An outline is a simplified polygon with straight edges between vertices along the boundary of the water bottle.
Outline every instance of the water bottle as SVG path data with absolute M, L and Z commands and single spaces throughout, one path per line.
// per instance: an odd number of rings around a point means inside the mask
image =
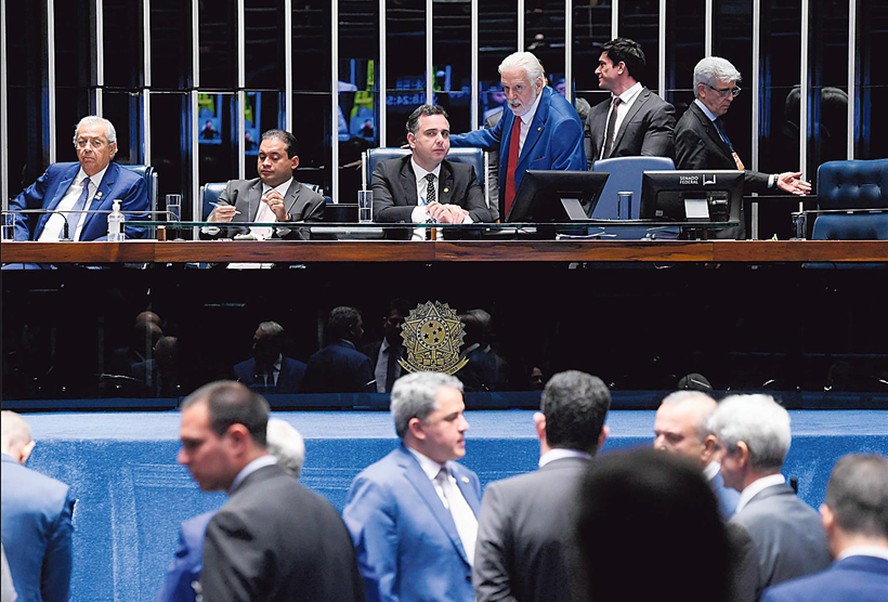
M 120 205 L 121 201 L 119 199 L 113 201 L 111 213 L 107 216 L 108 229 L 107 240 L 110 242 L 122 242 L 125 238 L 124 230 L 123 228 L 124 216 L 120 209 Z

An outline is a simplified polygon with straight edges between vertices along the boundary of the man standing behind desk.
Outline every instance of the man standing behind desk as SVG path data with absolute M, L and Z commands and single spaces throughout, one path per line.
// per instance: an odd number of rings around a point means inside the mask
M 590 112 L 585 124 L 585 153 L 590 166 L 597 160 L 625 156 L 652 156 L 673 157 L 673 132 L 675 124 L 675 111 L 673 105 L 666 102 L 641 84 L 639 80 L 646 63 L 645 56 L 639 44 L 627 38 L 616 38 L 602 45 L 598 66 L 595 70 L 600 88 L 611 91 L 612 95 L 608 101 L 597 104 Z
M 249 180 L 230 180 L 219 197 L 218 206 L 209 214 L 207 222 L 228 223 L 322 222 L 325 203 L 324 197 L 294 179 L 293 171 L 298 167 L 297 141 L 294 135 L 284 130 L 272 129 L 263 133 L 258 153 L 257 169 L 260 177 Z M 265 227 L 250 227 L 251 234 L 257 238 L 266 239 L 276 234 L 281 237 L 307 238 L 308 234 L 303 228 Z M 219 233 L 211 226 L 205 233 L 212 235 Z
M 70 240 L 94 241 L 107 239 L 107 216 L 115 199 L 121 200 L 121 210 L 127 214 L 127 220 L 146 219 L 149 208 L 149 197 L 144 178 L 112 161 L 117 151 L 116 131 L 111 121 L 92 115 L 80 120 L 76 127 L 73 141 L 79 163 L 68 162 L 51 164 L 35 182 L 9 203 L 10 211 L 42 209 L 47 213 L 21 214 L 15 218 L 15 240 L 57 241 L 64 238 L 66 231 Z M 147 228 L 126 225 L 125 230 L 126 238 L 143 238 Z
M 587 167 L 583 144 L 583 126 L 575 109 L 568 101 L 545 84 L 543 68 L 538 59 L 530 52 L 516 52 L 505 58 L 498 68 L 509 109 L 494 127 L 451 136 L 450 141 L 452 147 L 478 147 L 499 151 L 499 167 L 500 215 L 507 220 L 518 187 L 526 170 L 566 170 L 585 171 Z

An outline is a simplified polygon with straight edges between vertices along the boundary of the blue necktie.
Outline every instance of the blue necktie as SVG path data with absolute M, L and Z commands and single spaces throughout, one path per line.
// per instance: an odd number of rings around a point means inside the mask
M 720 126 L 719 119 L 713 120 L 713 124 L 722 139 L 731 151 L 733 151 L 732 145 L 730 141 L 722 127 Z
M 83 211 L 86 206 L 89 193 L 89 184 L 90 180 L 88 176 L 85 176 L 82 182 L 82 193 L 71 209 L 68 218 L 68 222 L 69 234 L 73 240 L 77 240 L 76 234 L 77 234 L 76 230 L 82 215 L 81 211 Z

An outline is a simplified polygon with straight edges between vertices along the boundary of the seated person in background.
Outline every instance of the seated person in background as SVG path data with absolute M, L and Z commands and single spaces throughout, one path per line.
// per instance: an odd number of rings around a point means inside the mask
M 464 349 L 460 354 L 469 360 L 468 364 L 459 371 L 458 376 L 463 383 L 467 391 L 493 391 L 505 389 L 508 371 L 507 361 L 491 347 L 492 327 L 492 316 L 486 311 L 482 309 L 472 309 L 459 316 L 465 330 Z
M 362 317 L 359 311 L 353 307 L 341 306 L 331 310 L 327 325 L 327 339 L 331 342 L 310 357 L 303 384 L 303 391 L 309 393 L 339 393 L 370 392 L 376 390 L 370 358 L 356 349 L 363 335 Z
M 360 350 L 368 356 L 374 369 L 375 385 L 377 393 L 390 392 L 396 379 L 402 375 L 402 369 L 397 360 L 405 356 L 406 352 L 403 344 L 402 329 L 405 318 L 409 316 L 410 311 L 415 305 L 402 298 L 395 298 L 389 304 L 388 311 L 383 321 L 383 339 L 375 341 L 362 345 Z
M 146 220 L 149 208 L 149 198 L 144 179 L 139 175 L 111 161 L 117 152 L 116 131 L 111 121 L 93 115 L 82 118 L 76 127 L 73 142 L 79 163 L 69 162 L 51 164 L 37 180 L 9 203 L 9 211 L 45 209 L 46 213 L 19 214 L 15 220 L 15 240 L 57 241 L 63 239 L 66 229 L 70 240 L 94 241 L 107 239 L 107 216 L 112 208 L 112 202 L 119 199 L 127 220 Z M 143 238 L 148 229 L 126 225 L 125 230 L 126 238 Z
M 152 357 L 132 365 L 132 375 L 142 386 L 144 392 L 148 395 L 160 397 L 176 397 L 183 394 L 179 366 L 178 338 L 174 336 L 162 336 L 155 345 Z
M 252 351 L 254 356 L 233 366 L 234 378 L 252 389 L 267 393 L 299 393 L 306 370 L 306 363 L 282 355 L 285 339 L 285 331 L 281 325 L 273 321 L 266 321 L 259 324 L 253 338 Z
M 260 177 L 249 180 L 230 180 L 220 196 L 218 204 L 208 217 L 208 222 L 227 223 L 322 222 L 325 201 L 323 197 L 295 179 L 293 172 L 298 166 L 297 141 L 294 135 L 284 130 L 272 129 L 263 133 L 258 153 L 257 168 Z M 257 238 L 266 239 L 276 234 L 281 237 L 307 238 L 308 234 L 304 229 L 280 227 L 276 228 L 259 226 L 250 228 L 251 234 Z M 217 236 L 220 230 L 208 226 L 203 233 Z
M 108 372 L 113 375 L 133 376 L 133 366 L 139 362 L 143 362 L 151 358 L 156 344 L 164 334 L 161 326 L 159 317 L 153 312 L 141 312 L 134 321 L 131 332 L 131 341 L 128 346 L 116 348 L 112 353 L 108 367 Z
M 422 223 L 430 221 L 456 224 L 478 222 L 490 222 L 491 218 L 478 177 L 471 166 L 444 159 L 450 148 L 450 127 L 447 114 L 439 105 L 421 105 L 411 114 L 406 123 L 407 141 L 412 151 L 411 156 L 379 162 L 372 175 L 372 188 L 374 195 L 374 221 L 386 223 Z

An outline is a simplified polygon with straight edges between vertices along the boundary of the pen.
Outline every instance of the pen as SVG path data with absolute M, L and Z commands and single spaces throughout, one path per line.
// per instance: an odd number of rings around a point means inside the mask
M 215 202 L 211 202 L 208 204 L 214 207 L 214 208 L 231 206 L 232 205 L 223 204 Z M 242 213 L 239 211 L 235 211 L 235 215 L 239 215 Z

